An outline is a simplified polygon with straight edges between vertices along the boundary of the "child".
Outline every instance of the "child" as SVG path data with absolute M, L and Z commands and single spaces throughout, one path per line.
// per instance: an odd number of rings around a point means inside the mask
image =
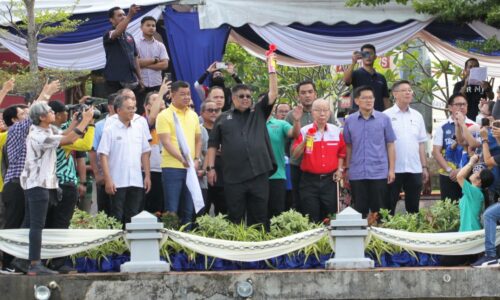
M 468 231 L 479 230 L 481 229 L 480 216 L 484 200 L 484 190 L 493 183 L 494 178 L 492 173 L 489 169 L 484 169 L 479 172 L 473 173 L 469 178 L 470 182 L 465 178 L 471 173 L 472 169 L 479 159 L 478 155 L 473 155 L 465 166 L 461 169 L 457 175 L 457 181 L 462 188 L 463 195 L 459 202 L 460 214 L 460 225 L 459 232 Z

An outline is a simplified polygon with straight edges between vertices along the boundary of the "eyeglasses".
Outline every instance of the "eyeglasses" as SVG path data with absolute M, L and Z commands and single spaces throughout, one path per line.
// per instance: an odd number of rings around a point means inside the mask
M 134 106 L 135 107 L 124 107 L 126 108 L 123 108 L 129 112 L 136 112 L 137 110 L 138 109 Z
M 280 114 L 288 114 L 289 111 L 285 110 L 278 110 L 277 113 Z
M 466 107 L 468 104 L 464 102 L 462 103 L 454 103 L 453 106 L 460 107 Z
M 237 96 L 239 97 L 237 98 L 242 99 L 246 98 L 248 99 L 252 99 L 252 98 L 251 94 L 241 94 Z
M 204 111 L 207 111 L 209 113 L 218 113 L 222 110 L 220 109 L 218 109 L 208 108 Z

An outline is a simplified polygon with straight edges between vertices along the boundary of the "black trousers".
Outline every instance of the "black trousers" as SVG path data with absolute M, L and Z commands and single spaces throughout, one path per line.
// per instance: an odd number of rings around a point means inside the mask
M 299 166 L 294 165 L 290 164 L 290 169 L 292 188 L 292 201 L 291 208 L 297 208 L 297 205 L 300 201 L 300 183 L 301 179 L 302 171 Z
M 56 190 L 51 190 L 39 187 L 35 187 L 25 191 L 26 198 L 25 202 L 26 210 L 23 223 L 23 228 L 29 228 L 29 260 L 40 260 L 42 239 L 42 231 L 45 226 L 49 204 L 51 197 L 57 197 L 57 193 Z
M 153 214 L 156 212 L 163 212 L 164 208 L 164 200 L 162 180 L 162 172 L 151 172 L 151 189 L 149 193 L 145 194 L 144 209 L 145 210 Z
M 395 180 L 392 184 L 389 185 L 389 196 L 385 198 L 387 201 L 383 208 L 391 210 L 391 213 L 394 214 L 401 190 L 405 191 L 404 192 L 405 206 L 407 213 L 417 213 L 419 210 L 419 205 L 420 197 L 422 190 L 423 186 L 422 179 L 422 173 L 396 173 Z
M 300 188 L 300 201 L 298 204 L 298 211 L 305 215 L 309 215 L 309 219 L 313 222 L 317 223 L 322 221 L 330 214 L 337 213 L 338 206 L 337 205 L 337 183 L 333 179 L 333 173 L 322 175 L 314 174 L 306 172 L 303 172 L 301 177 Z
M 60 187 L 62 190 L 62 197 L 61 201 L 58 201 L 56 205 L 49 205 L 45 227 L 45 228 L 60 229 L 65 229 L 69 228 L 70 222 L 74 212 L 78 199 L 78 191 L 76 185 L 72 184 L 61 184 Z
M 270 219 L 274 216 L 280 215 L 281 213 L 285 211 L 286 191 L 286 179 L 269 179 L 269 186 L 268 209 L 268 219 Z
M 265 173 L 240 183 L 226 183 L 224 189 L 229 220 L 235 223 L 241 223 L 245 217 L 245 213 L 247 213 L 247 225 L 259 224 L 266 225 L 267 221 L 267 214 L 269 190 L 269 173 Z
M 458 201 L 462 196 L 462 191 L 460 186 L 457 182 L 453 182 L 449 177 L 444 175 L 440 175 L 439 177 L 440 183 L 441 199 L 444 199 L 443 200 L 448 198 L 454 201 Z
M 110 196 L 106 193 L 105 189 L 105 185 L 97 184 L 96 182 L 96 189 L 97 207 L 99 212 L 103 211 L 106 215 L 111 216 L 111 200 Z
M 369 212 L 378 212 L 380 208 L 384 202 L 384 197 L 386 197 L 387 189 L 387 179 L 365 179 L 361 180 L 350 180 L 351 189 L 354 207 L 358 212 L 362 214 L 363 218 L 366 218 Z
M 123 226 L 131 221 L 131 217 L 136 215 L 140 212 L 140 208 L 144 205 L 142 203 L 144 195 L 144 189 L 137 187 L 124 187 L 122 188 L 118 188 L 115 194 L 111 196 L 111 216 L 115 217 L 118 220 L 123 223 Z
M 18 180 L 10 181 L 4 185 L 4 188 L 2 192 L 2 199 L 4 206 L 4 214 L 5 218 L 4 223 L 4 229 L 17 229 L 21 228 L 24 219 L 25 211 L 25 198 L 24 191 L 21 186 Z M 3 258 L 3 267 L 9 267 L 11 261 L 15 258 L 8 253 L 4 253 Z
M 212 186 L 208 185 L 207 196 L 207 200 L 208 198 L 207 204 L 209 205 L 213 204 L 214 206 L 214 211 L 215 215 L 218 215 L 219 213 L 223 214 L 227 214 L 226 200 L 225 197 L 224 187 L 220 186 Z

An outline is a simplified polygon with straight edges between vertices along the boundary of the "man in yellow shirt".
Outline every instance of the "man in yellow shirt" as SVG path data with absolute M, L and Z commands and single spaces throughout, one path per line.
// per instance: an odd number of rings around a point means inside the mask
M 174 115 L 175 114 L 180 124 L 189 149 L 189 153 L 194 162 L 194 166 L 197 171 L 200 163 L 201 143 L 201 133 L 198 115 L 188 107 L 191 100 L 190 85 L 186 82 L 178 81 L 173 83 L 171 87 L 172 101 L 171 105 L 157 116 L 156 127 L 157 133 L 162 145 L 162 158 L 161 162 L 163 187 L 164 191 L 164 204 L 165 211 L 173 212 L 179 215 L 182 224 L 186 224 L 192 221 L 194 214 L 194 206 L 192 198 L 186 184 L 187 170 L 189 166 L 189 158 L 186 153 L 181 153 L 175 128 Z

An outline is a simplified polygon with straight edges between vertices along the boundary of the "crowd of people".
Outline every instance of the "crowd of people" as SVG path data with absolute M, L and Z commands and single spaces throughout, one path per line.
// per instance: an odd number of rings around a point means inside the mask
M 106 116 L 94 124 L 94 108 L 81 104 L 81 109 L 69 117 L 67 105 L 49 99 L 61 88 L 58 81 L 47 82 L 39 96 L 30 106 L 14 105 L 3 110 L 4 131 L 0 134 L 2 169 L 2 228 L 29 228 L 29 261 L 20 260 L 4 253 L 3 268 L 12 267 L 32 275 L 71 272 L 62 259 L 53 259 L 47 268 L 40 258 L 42 228 L 68 228 L 71 217 L 90 174 L 95 178 L 98 209 L 124 223 L 143 209 L 152 212 L 169 212 L 177 214 L 182 224 L 192 224 L 196 215 L 205 213 L 226 214 L 232 222 L 268 226 L 271 218 L 292 207 L 317 222 L 339 211 L 339 182 L 350 187 L 353 207 L 372 223 L 377 221 L 380 209 L 384 208 L 394 212 L 402 190 L 408 213 L 418 212 L 423 184 L 431 179 L 426 151 L 427 135 L 424 119 L 418 111 L 410 107 L 414 94 L 411 81 L 401 80 L 394 83 L 390 94 L 385 77 L 375 70 L 376 48 L 368 43 L 353 53 L 352 63 L 345 72 L 344 83 L 352 86 L 353 110 L 341 124 L 333 114 L 330 101 L 318 97 L 315 82 L 308 80 L 297 83 L 297 105 L 279 102 L 275 58 L 272 54 L 267 58 L 269 89 L 254 99 L 254 90 L 239 79 L 233 65 L 227 64 L 227 70 L 219 69 L 214 62 L 192 86 L 202 100 L 199 115 L 194 111 L 190 83 L 162 78 L 162 71 L 168 67 L 169 59 L 164 45 L 154 38 L 156 19 L 146 16 L 141 20 L 142 38 L 136 40 L 125 30 L 139 8 L 133 4 L 127 14 L 117 6 L 109 10 L 109 19 L 113 27 L 102 37 L 107 59 L 104 73 L 108 94 Z M 500 217 L 500 204 L 496 203 L 500 190 L 500 145 L 500 121 L 495 121 L 492 87 L 486 82 L 479 86 L 469 86 L 467 79 L 470 69 L 479 66 L 478 60 L 471 59 L 465 64 L 464 79 L 456 84 L 454 93 L 448 100 L 449 118 L 434 129 L 433 158 L 438 163 L 441 196 L 459 202 L 461 213 L 460 231 L 481 229 L 480 216 L 485 202 L 486 255 L 475 266 L 498 265 L 495 249 L 496 222 Z M 202 192 L 204 209 L 196 210 L 194 192 L 198 185 Z M 0 95 L 1 101 L 16 85 L 13 79 L 4 83 Z M 226 70 L 236 83 L 231 87 L 223 78 Z M 190 172 L 195 172 L 199 182 L 192 185 Z M 84 164 L 88 153 L 90 167 L 88 173 Z M 479 125 L 473 121 L 477 117 L 484 120 Z M 208 77 L 209 86 L 202 85 Z

